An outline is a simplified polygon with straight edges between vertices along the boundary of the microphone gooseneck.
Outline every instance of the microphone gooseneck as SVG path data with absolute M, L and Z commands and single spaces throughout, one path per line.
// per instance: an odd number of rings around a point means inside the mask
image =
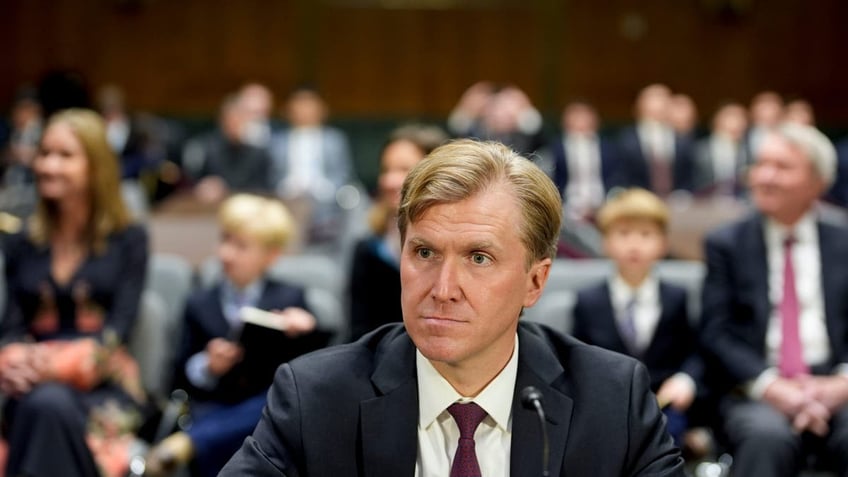
M 521 390 L 520 397 L 522 406 L 526 409 L 536 412 L 538 418 L 543 441 L 542 456 L 542 477 L 549 477 L 549 444 L 548 435 L 545 424 L 546 420 L 542 404 L 543 395 L 539 390 L 532 386 L 528 386 Z

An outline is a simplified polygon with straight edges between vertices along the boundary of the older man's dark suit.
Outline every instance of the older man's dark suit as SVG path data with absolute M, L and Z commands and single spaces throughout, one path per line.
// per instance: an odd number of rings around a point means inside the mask
M 764 217 L 755 215 L 712 232 L 705 240 L 705 253 L 708 269 L 703 289 L 702 343 L 705 351 L 707 381 L 719 394 L 725 395 L 722 410 L 726 417 L 733 412 L 732 407 L 745 402 L 732 393 L 733 389 L 758 377 L 768 366 L 765 355 L 767 330 L 771 312 L 769 294 L 767 250 L 764 237 Z M 831 351 L 830 361 L 811 370 L 818 374 L 829 374 L 837 364 L 848 362 L 848 266 L 848 230 L 821 222 L 817 223 L 821 260 L 821 281 L 826 325 Z M 759 465 L 756 475 L 770 475 L 767 470 Z M 848 429 L 842 428 L 842 439 Z M 848 448 L 842 452 L 848 456 Z
M 688 320 L 686 290 L 660 281 L 659 288 L 659 298 L 662 311 L 650 344 L 638 358 L 647 366 L 651 379 L 651 388 L 655 393 L 665 380 L 678 372 L 684 372 L 698 383 L 702 377 L 703 367 L 696 345 L 697 341 L 692 325 Z M 573 336 L 585 342 L 624 354 L 632 355 L 620 335 L 610 297 L 609 285 L 605 282 L 595 286 L 580 290 L 574 310 L 574 325 Z
M 709 369 L 714 384 L 719 384 L 724 391 L 756 378 L 768 367 L 765 354 L 767 328 L 771 311 L 769 296 L 767 252 L 764 237 L 763 216 L 756 215 L 711 233 L 706 239 L 705 247 L 708 270 L 703 289 L 703 342 L 713 365 Z M 848 266 L 848 230 L 819 222 L 818 229 L 825 316 L 831 351 L 831 360 L 820 369 L 813 369 L 821 373 L 830 373 L 835 365 L 848 362 Z
M 388 324 L 352 344 L 327 349 L 282 366 L 278 372 L 261 422 L 222 472 L 221 476 L 414 476 L 417 448 L 418 396 L 414 345 L 401 324 Z M 636 475 L 683 476 L 682 461 L 665 430 L 664 421 L 648 388 L 648 376 L 643 366 L 629 358 L 577 342 L 533 323 L 519 324 L 519 357 L 516 391 L 531 385 L 543 392 L 550 446 L 551 475 L 582 475 L 605 476 Z M 535 413 L 523 409 L 519 399 L 514 399 L 510 476 L 541 476 L 541 438 Z

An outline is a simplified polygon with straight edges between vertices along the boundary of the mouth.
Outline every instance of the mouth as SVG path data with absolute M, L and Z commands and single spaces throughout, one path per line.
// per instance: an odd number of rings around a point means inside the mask
M 440 316 L 425 316 L 421 318 L 428 323 L 439 324 L 462 323 L 462 320 L 450 317 Z

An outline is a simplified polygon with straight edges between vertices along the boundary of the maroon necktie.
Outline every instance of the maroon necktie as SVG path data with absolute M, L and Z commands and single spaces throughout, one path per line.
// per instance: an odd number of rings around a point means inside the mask
M 481 477 L 481 471 L 476 456 L 474 434 L 479 424 L 488 413 L 475 403 L 470 402 L 465 404 L 455 403 L 448 407 L 448 411 L 457 423 L 460 431 L 460 437 L 449 477 Z
M 786 378 L 808 373 L 808 368 L 803 359 L 799 330 L 799 320 L 800 310 L 795 285 L 795 276 L 792 258 L 792 247 L 795 241 L 790 235 L 784 242 L 783 296 L 780 305 L 782 339 L 779 354 L 779 366 L 780 374 Z

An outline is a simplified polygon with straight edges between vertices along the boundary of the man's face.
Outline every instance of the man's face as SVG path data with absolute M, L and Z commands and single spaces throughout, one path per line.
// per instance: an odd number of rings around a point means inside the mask
M 770 133 L 764 140 L 760 147 L 756 163 L 752 166 L 749 176 L 749 183 L 755 205 L 765 215 L 787 224 L 793 223 L 812 206 L 824 190 L 824 183 L 809 160 L 802 151 L 779 136 Z
M 418 349 L 440 370 L 444 367 L 469 367 L 497 363 L 505 364 L 512 352 L 517 324 L 522 307 L 533 305 L 539 298 L 548 275 L 551 259 L 546 259 L 533 263 L 528 269 L 526 259 L 527 251 L 519 235 L 519 227 L 524 223 L 514 195 L 507 185 L 497 184 L 460 202 L 432 206 L 416 221 L 408 224 L 401 259 L 402 305 L 405 326 Z

